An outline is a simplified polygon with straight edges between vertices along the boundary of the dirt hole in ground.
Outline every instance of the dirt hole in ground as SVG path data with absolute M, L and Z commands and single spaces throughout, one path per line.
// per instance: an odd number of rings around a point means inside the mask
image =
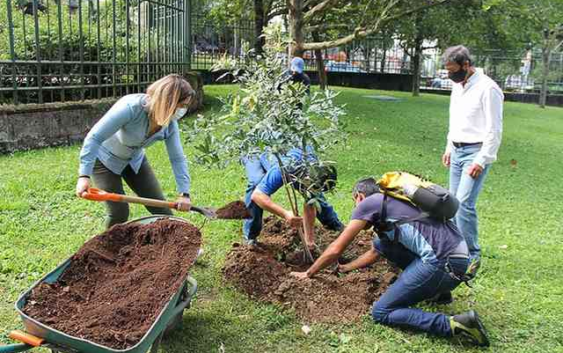
M 218 219 L 246 219 L 251 218 L 251 214 L 246 207 L 244 202 L 239 200 L 240 201 L 234 201 L 220 208 L 216 212 Z
M 239 244 L 233 244 L 233 248 L 226 257 L 223 274 L 228 282 L 254 299 L 294 308 L 297 315 L 308 322 L 338 323 L 355 321 L 369 313 L 372 305 L 396 279 L 399 270 L 383 259 L 369 268 L 346 274 L 337 274 L 328 269 L 309 280 L 299 280 L 289 275 L 290 271 L 303 271 L 309 267 L 304 261 L 301 244 L 297 231 L 288 227 L 284 221 L 269 216 L 265 221 L 264 227 L 259 239 L 260 243 L 258 247 L 243 246 Z M 373 236 L 373 231 L 365 231 L 359 234 L 343 255 L 343 259 L 350 261 L 370 249 Z M 316 243 L 320 249 L 325 249 L 340 233 L 316 227 Z
M 161 219 L 146 225 L 135 223 L 117 225 L 88 241 L 72 258 L 72 263 L 55 283 L 38 285 L 32 292 L 24 309 L 26 314 L 42 323 L 72 336 L 78 337 L 116 349 L 125 349 L 131 347 L 140 341 L 173 295 L 179 291 L 190 267 L 195 261 L 201 242 L 201 234 L 197 228 L 189 223 L 165 219 Z

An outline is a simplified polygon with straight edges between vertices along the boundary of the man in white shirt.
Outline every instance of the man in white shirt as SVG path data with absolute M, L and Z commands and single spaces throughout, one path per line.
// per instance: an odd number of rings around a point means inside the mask
M 468 245 L 473 265 L 473 274 L 480 265 L 480 248 L 478 242 L 478 221 L 475 204 L 480 191 L 491 164 L 496 160 L 502 134 L 503 105 L 504 95 L 498 85 L 490 78 L 483 73 L 477 71 L 473 64 L 469 51 L 466 47 L 459 45 L 447 49 L 444 54 L 445 67 L 448 71 L 448 77 L 454 82 L 451 95 L 450 106 L 449 131 L 446 150 L 442 157 L 442 162 L 445 166 L 450 168 L 450 191 L 460 200 L 460 207 L 455 217 L 455 223 L 465 238 Z

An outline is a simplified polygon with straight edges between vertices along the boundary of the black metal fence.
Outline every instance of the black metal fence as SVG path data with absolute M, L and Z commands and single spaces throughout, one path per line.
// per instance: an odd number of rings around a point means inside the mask
M 192 13 L 190 0 L 1 0 L 0 5 L 0 103 L 37 103 L 80 100 L 93 98 L 118 97 L 124 94 L 143 91 L 151 82 L 169 73 L 191 70 L 209 70 L 223 55 L 242 60 L 255 41 L 254 24 L 251 20 L 236 21 L 232 24 L 221 23 L 202 13 Z M 326 72 L 413 74 L 412 49 L 405 48 L 401 42 L 390 36 L 373 36 L 343 46 L 322 51 Z M 519 52 L 483 51 L 475 55 L 476 63 L 506 91 L 526 92 L 539 91 L 542 66 L 540 52 L 536 50 Z M 443 68 L 440 51 L 428 50 L 423 53 L 421 87 L 436 90 L 451 89 L 451 82 Z M 548 86 L 551 93 L 563 93 L 563 53 L 552 53 Z M 314 52 L 305 52 L 306 70 L 316 71 Z
M 506 92 L 531 93 L 540 91 L 543 74 L 542 50 L 529 50 L 508 52 L 496 50 L 477 51 L 473 55 L 476 67 L 484 72 L 494 80 Z M 441 52 L 433 51 L 425 54 L 422 67 L 421 87 L 431 89 L 443 89 L 450 90 L 452 86 L 452 81 L 448 79 L 446 70 L 443 69 Z M 549 67 L 550 73 L 547 78 L 548 93 L 553 94 L 563 94 L 563 52 L 555 52 L 551 54 Z
M 411 60 L 409 52 L 396 43 L 393 38 L 386 38 L 375 36 L 361 39 L 340 47 L 327 49 L 321 51 L 326 72 L 374 73 L 408 74 L 412 73 Z M 309 51 L 304 54 L 307 70 L 316 70 L 315 55 L 313 52 Z
M 195 70 L 209 70 L 218 60 L 224 56 L 234 59 L 239 60 L 244 58 L 249 50 L 254 46 L 255 34 L 254 23 L 248 20 L 240 20 L 233 24 L 229 24 L 219 23 L 209 18 L 203 14 L 191 14 L 191 33 L 192 37 L 191 42 L 191 68 Z
M 360 74 L 364 73 L 413 74 L 413 49 L 405 47 L 403 43 L 391 36 L 371 36 L 337 48 L 326 49 L 321 51 L 326 72 L 353 73 Z M 238 21 L 234 24 L 214 23 L 203 14 L 191 14 L 192 30 L 192 70 L 207 70 L 224 55 L 242 60 L 254 42 L 254 27 L 251 21 Z M 496 81 L 502 89 L 508 92 L 539 92 L 543 67 L 541 59 L 541 51 L 537 50 L 516 51 L 510 52 L 495 50 L 487 50 L 474 53 L 475 65 Z M 443 69 L 442 54 L 437 48 L 423 51 L 420 66 L 421 70 L 420 83 L 421 88 L 437 90 L 450 90 L 453 82 L 447 78 L 447 72 Z M 548 78 L 548 88 L 550 93 L 563 93 L 563 53 L 558 52 L 551 55 L 550 74 Z M 307 71 L 317 71 L 314 53 L 309 51 L 304 54 Z
M 189 67 L 190 58 L 188 54 L 190 34 L 188 25 L 189 0 L 3 0 L 0 6 L 0 103 L 37 103 L 78 100 L 108 97 L 117 97 L 126 93 L 142 91 L 154 80 L 168 73 L 186 71 Z

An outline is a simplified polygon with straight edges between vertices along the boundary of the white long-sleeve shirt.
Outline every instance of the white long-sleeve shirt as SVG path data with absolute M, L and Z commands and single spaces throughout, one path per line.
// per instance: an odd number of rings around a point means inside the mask
M 484 74 L 476 71 L 468 80 L 465 85 L 454 83 L 452 90 L 450 102 L 449 133 L 448 132 L 446 152 L 451 152 L 454 143 L 482 143 L 481 149 L 473 162 L 483 167 L 494 162 L 497 158 L 497 153 L 501 143 L 502 132 L 503 106 L 504 95 L 498 85 L 490 78 Z

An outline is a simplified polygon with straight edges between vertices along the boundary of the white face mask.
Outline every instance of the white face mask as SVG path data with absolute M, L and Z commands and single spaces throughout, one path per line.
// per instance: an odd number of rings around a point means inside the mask
M 180 108 L 176 109 L 175 113 L 171 116 L 170 121 L 174 121 L 179 119 L 183 117 L 187 112 L 187 108 Z

